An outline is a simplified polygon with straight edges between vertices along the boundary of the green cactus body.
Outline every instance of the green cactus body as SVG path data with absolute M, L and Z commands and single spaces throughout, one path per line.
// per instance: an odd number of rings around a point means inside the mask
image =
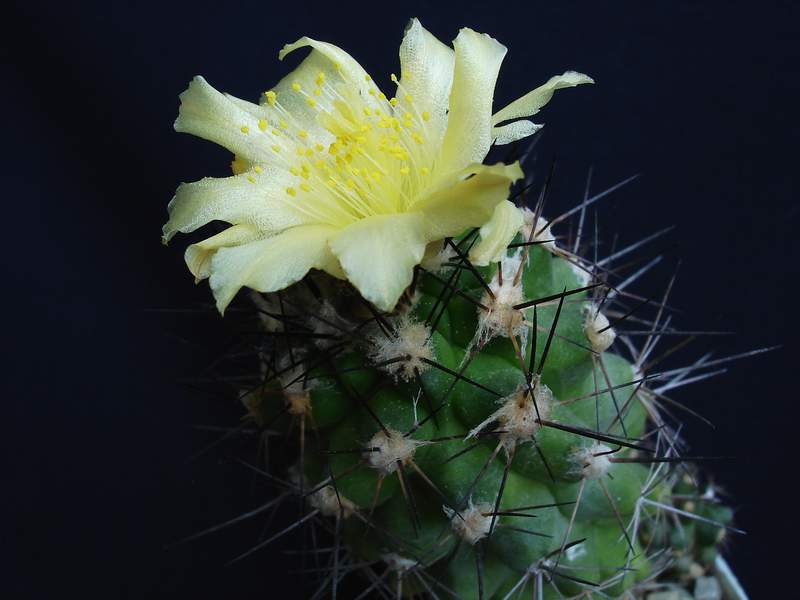
M 268 383 L 246 397 L 253 417 L 285 428 L 300 419 L 303 438 L 302 470 L 294 469 L 292 482 L 310 505 L 332 521 L 354 560 L 386 565 L 386 579 L 408 596 L 422 594 L 468 598 L 500 598 L 537 589 L 541 598 L 570 596 L 593 588 L 613 597 L 631 593 L 663 571 L 665 549 L 684 557 L 688 565 L 713 560 L 721 530 L 716 521 L 727 523 L 731 515 L 715 506 L 690 507 L 709 519 L 675 528 L 662 506 L 672 507 L 673 486 L 684 485 L 671 466 L 647 460 L 666 451 L 645 441 L 648 417 L 656 414 L 641 373 L 626 359 L 607 350 L 616 334 L 598 306 L 608 288 L 590 285 L 593 276 L 543 235 L 535 239 L 529 222 L 500 263 L 478 269 L 465 260 L 465 248 L 476 239 L 475 231 L 445 244 L 438 257 L 423 264 L 402 305 L 393 314 L 379 314 L 343 285 L 326 276 L 276 295 L 257 296 L 266 330 L 298 333 L 283 339 Z

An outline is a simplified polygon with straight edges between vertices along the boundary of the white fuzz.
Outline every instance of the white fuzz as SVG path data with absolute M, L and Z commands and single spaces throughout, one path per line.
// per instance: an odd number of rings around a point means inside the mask
M 422 373 L 431 367 L 425 360 L 434 360 L 434 349 L 430 337 L 431 333 L 429 328 L 424 324 L 414 320 L 410 316 L 404 315 L 397 319 L 394 324 L 394 331 L 388 332 L 379 329 L 369 334 L 368 356 L 375 365 L 394 359 L 401 358 L 404 359 L 381 367 L 398 378 L 408 381 L 414 379 L 416 372 Z
M 387 553 L 381 554 L 381 558 L 387 566 L 389 570 L 402 573 L 409 571 L 419 565 L 419 561 L 411 559 L 409 559 L 395 553 Z
M 477 505 L 473 505 L 471 499 L 468 508 L 458 513 L 454 510 L 446 506 L 442 507 L 445 514 L 449 519 L 453 530 L 460 537 L 471 545 L 473 545 L 483 538 L 487 536 L 490 530 L 492 517 L 483 513 L 491 513 L 493 509 L 491 505 L 483 503 Z
M 584 331 L 591 345 L 592 349 L 596 352 L 602 352 L 608 349 L 612 344 L 616 337 L 616 331 L 611 327 L 608 318 L 594 306 L 590 305 L 585 308 L 586 316 L 584 323 Z
M 251 292 L 250 297 L 253 302 L 259 311 L 258 316 L 264 329 L 268 332 L 276 332 L 282 329 L 283 323 L 279 320 L 269 315 L 272 314 L 280 314 L 280 308 L 274 300 L 272 295 L 268 296 L 257 292 Z
M 451 262 L 454 258 L 452 249 L 444 245 L 440 241 L 427 245 L 425 254 L 420 265 L 424 269 L 437 275 L 442 269 L 444 263 Z
M 610 459 L 610 454 L 611 450 L 608 446 L 595 442 L 592 446 L 576 449 L 571 455 L 571 459 L 574 464 L 574 468 L 573 473 L 578 474 L 584 478 L 589 480 L 598 479 L 606 475 L 611 467 L 612 463 Z
M 335 336 L 341 336 L 343 332 L 347 332 L 353 330 L 353 324 L 341 316 L 331 303 L 326 300 L 321 303 L 320 308 L 314 312 L 316 316 L 311 316 L 307 319 L 306 323 L 313 333 L 317 336 L 332 336 L 330 337 L 318 337 L 314 340 L 314 344 L 320 348 L 327 348 L 333 345 L 338 341 Z
M 499 400 L 501 407 L 471 431 L 466 439 L 476 436 L 488 425 L 493 422 L 497 422 L 499 430 L 503 431 L 500 438 L 507 450 L 519 443 L 530 441 L 541 427 L 538 419 L 547 419 L 550 413 L 553 401 L 553 394 L 547 386 L 539 381 L 533 381 L 532 385 L 533 389 L 533 399 L 527 385 L 520 386 L 517 391 Z
M 328 517 L 339 517 L 348 518 L 357 510 L 357 506 L 352 502 L 337 492 L 333 486 L 329 485 L 321 488 L 308 496 L 309 505 L 319 510 L 322 515 Z
M 525 241 L 531 241 L 544 242 L 537 245 L 554 253 L 557 249 L 551 229 L 547 224 L 547 220 L 539 216 L 534 228 L 534 212 L 525 207 L 523 214 L 524 223 L 520 232 Z
M 390 429 L 388 437 L 384 430 L 379 430 L 365 446 L 370 450 L 367 455 L 369 465 L 382 473 L 387 475 L 397 471 L 398 464 L 407 465 L 413 458 L 416 448 L 425 443 L 404 436 L 400 432 Z
M 305 374 L 308 368 L 307 362 L 303 362 L 302 353 L 296 351 L 292 357 L 289 353 L 283 354 L 278 362 L 278 379 L 281 384 L 284 393 L 287 397 L 291 395 L 307 395 L 309 391 L 313 388 L 314 380 L 310 381 L 306 381 Z
M 482 304 L 489 310 L 479 309 L 479 319 L 477 337 L 479 347 L 495 337 L 500 336 L 504 337 L 519 336 L 526 332 L 523 312 L 513 307 L 524 301 L 524 294 L 521 280 L 515 283 L 515 278 L 522 262 L 522 252 L 518 251 L 511 257 L 505 258 L 500 262 L 502 277 L 496 274 L 488 284 L 492 294 L 485 292 L 481 300 Z

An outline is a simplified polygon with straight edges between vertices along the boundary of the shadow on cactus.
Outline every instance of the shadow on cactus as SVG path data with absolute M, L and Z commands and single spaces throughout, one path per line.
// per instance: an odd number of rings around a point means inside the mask
M 714 486 L 705 484 L 695 465 L 710 457 L 689 457 L 679 436 L 682 416 L 695 414 L 672 397 L 671 390 L 719 374 L 721 365 L 759 351 L 715 360 L 706 356 L 683 368 L 659 370 L 662 360 L 703 332 L 682 332 L 673 327 L 669 299 L 674 277 L 661 298 L 643 298 L 630 290 L 660 259 L 642 259 L 644 247 L 667 230 L 604 254 L 588 216 L 594 204 L 630 180 L 585 198 L 576 207 L 548 220 L 547 196 L 552 172 L 541 182 L 523 174 L 532 145 L 518 158 L 493 165 L 482 164 L 492 145 L 513 144 L 511 156 L 541 127 L 529 121 L 559 89 L 593 81 L 570 70 L 492 114 L 492 93 L 506 48 L 490 37 L 464 28 L 449 49 L 412 19 L 400 48 L 401 78 L 391 75 L 397 94 L 388 99 L 355 60 L 335 46 L 304 38 L 284 48 L 279 57 L 306 45 L 313 50 L 295 70 L 254 104 L 219 93 L 198 77 L 183 95 L 176 128 L 216 142 L 234 152 L 233 176 L 181 185 L 171 204 L 164 240 L 219 220 L 231 226 L 187 249 L 186 262 L 198 281 L 208 278 L 221 312 L 243 286 L 251 290 L 234 315 L 253 332 L 229 358 L 249 370 L 231 380 L 247 412 L 248 431 L 267 441 L 285 436 L 292 450 L 253 466 L 276 488 L 276 497 L 230 523 L 239 523 L 293 498 L 301 504 L 302 516 L 233 559 L 259 559 L 276 539 L 312 528 L 316 545 L 308 551 L 320 568 L 311 598 L 336 597 L 345 576 L 363 582 L 358 597 L 503 598 L 623 597 L 659 599 L 745 597 L 718 551 L 723 539 L 736 529 Z

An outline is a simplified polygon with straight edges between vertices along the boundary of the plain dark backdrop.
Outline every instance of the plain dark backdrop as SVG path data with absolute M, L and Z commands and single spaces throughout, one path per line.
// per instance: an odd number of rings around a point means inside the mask
M 237 410 L 222 399 L 197 394 L 176 381 L 201 370 L 227 335 L 221 319 L 156 314 L 146 309 L 196 307 L 210 298 L 206 285 L 195 287 L 182 263 L 183 238 L 166 249 L 158 241 L 166 204 L 178 183 L 226 173 L 228 154 L 211 144 L 172 132 L 179 94 L 195 73 L 239 97 L 254 99 L 298 61 L 277 62 L 279 47 L 305 34 L 342 45 L 384 84 L 397 68 L 396 52 L 407 18 L 417 16 L 444 41 L 465 25 L 490 33 L 510 48 L 495 95 L 498 107 L 567 68 L 591 73 L 598 85 L 562 91 L 538 117 L 547 124 L 539 149 L 542 167 L 558 157 L 552 206 L 566 208 L 579 200 L 588 168 L 594 165 L 596 191 L 636 172 L 643 177 L 613 196 L 600 210 L 601 231 L 629 242 L 671 223 L 678 227 L 661 246 L 665 267 L 641 284 L 645 294 L 663 288 L 678 258 L 684 259 L 673 296 L 683 328 L 737 330 L 736 337 L 703 342 L 683 355 L 689 361 L 710 348 L 720 355 L 778 343 L 783 349 L 735 365 L 725 377 L 684 389 L 676 396 L 713 420 L 716 431 L 692 420 L 686 432 L 694 453 L 736 457 L 709 466 L 732 495 L 738 523 L 749 534 L 732 542 L 729 558 L 754 598 L 789 597 L 794 497 L 789 489 L 796 479 L 796 381 L 798 217 L 796 168 L 800 13 L 793 2 L 544 3 L 206 2 L 144 4 L 131 2 L 25 3 L 4 9 L 2 166 L 4 331 L 2 455 L 3 543 L 8 545 L 0 591 L 5 598 L 215 598 L 300 597 L 287 573 L 292 560 L 270 551 L 230 569 L 221 565 L 257 537 L 257 524 L 201 542 L 166 550 L 167 543 L 253 506 L 249 476 L 214 449 L 193 463 L 188 459 L 214 438 L 191 430 L 193 423 L 235 424 Z

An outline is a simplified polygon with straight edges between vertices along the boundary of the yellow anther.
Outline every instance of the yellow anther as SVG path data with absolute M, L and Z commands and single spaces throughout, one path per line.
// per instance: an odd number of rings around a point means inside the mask
M 363 109 L 363 111 L 366 116 L 370 116 L 372 111 L 371 112 L 370 108 L 365 106 Z
M 274 106 L 276 102 L 277 96 L 276 92 L 270 90 L 270 91 L 265 92 L 266 99 L 270 106 Z
M 373 96 L 375 96 L 376 91 L 372 88 L 371 87 L 368 91 L 369 94 Z
M 311 190 L 310 185 L 304 182 L 300 184 L 300 187 L 303 191 L 308 192 Z
M 296 196 L 296 191 L 293 187 L 289 187 L 286 189 L 286 193 L 291 196 Z
M 301 130 L 298 132 L 298 136 L 303 139 L 306 139 L 308 136 L 308 132 L 305 130 Z
M 413 99 L 413 97 L 409 94 L 405 94 L 404 98 L 407 103 L 412 103 Z
M 238 175 L 244 173 L 248 168 L 247 161 L 237 157 L 231 163 L 231 168 L 234 174 Z
M 391 73 L 390 77 L 392 82 L 397 83 L 398 83 L 398 79 L 396 75 L 393 73 Z
M 316 88 L 313 93 L 314 93 L 315 96 L 321 96 L 321 90 L 320 88 Z
M 422 167 L 420 170 L 421 174 L 423 175 L 427 175 L 431 172 L 430 171 L 428 167 Z
M 318 143 L 316 144 L 315 144 L 314 148 L 317 152 L 321 152 L 324 150 L 324 146 Z
M 275 153 L 279 153 L 281 149 L 280 146 L 276 145 L 272 145 L 271 148 Z
M 419 144 L 423 144 L 424 142 L 423 138 L 418 134 L 416 133 L 412 133 L 412 139 L 413 139 Z
M 317 76 L 316 80 L 316 84 L 321 87 L 324 83 L 326 78 L 325 73 L 320 71 Z
M 278 136 L 281 134 L 280 130 L 276 128 L 273 128 L 271 131 L 272 134 Z
M 386 95 L 381 92 L 379 93 L 378 94 L 378 98 L 381 100 L 386 100 Z
M 314 99 L 309 97 L 309 98 L 306 99 L 307 104 L 311 107 L 313 108 L 315 107 L 317 103 Z
M 424 121 L 429 121 L 430 117 L 430 113 L 426 111 L 424 111 L 421 116 Z
M 279 123 L 280 128 L 285 129 L 289 128 L 288 127 L 288 123 L 284 120 L 281 120 Z
M 366 82 L 367 80 L 368 82 L 372 80 L 371 76 L 368 74 L 366 74 L 364 78 Z
M 256 182 L 255 178 L 251 176 L 246 177 L 251 184 L 255 184 Z
M 254 171 L 258 174 L 262 173 L 263 169 L 259 166 L 257 164 L 254 168 Z
M 249 127 L 247 126 L 242 126 L 240 129 L 243 134 L 248 134 L 249 132 Z
M 341 70 L 342 66 L 338 61 L 334 61 L 334 66 L 337 70 Z
M 302 88 L 302 86 L 297 82 L 293 82 L 291 86 L 294 91 L 300 91 Z
M 396 97 L 392 97 L 389 101 L 389 103 L 393 106 L 397 106 L 398 102 L 398 101 Z
M 313 156 L 313 150 L 309 148 L 305 150 L 305 156 L 309 157 Z
M 408 175 L 410 171 L 409 167 L 404 167 L 400 169 L 400 173 L 403 175 Z
M 305 152 L 303 148 L 302 147 L 298 147 L 296 150 L 296 155 L 299 156 L 304 156 Z
M 297 167 L 292 166 L 290 169 L 291 174 L 295 176 L 299 176 L 300 175 L 300 171 L 297 168 Z

